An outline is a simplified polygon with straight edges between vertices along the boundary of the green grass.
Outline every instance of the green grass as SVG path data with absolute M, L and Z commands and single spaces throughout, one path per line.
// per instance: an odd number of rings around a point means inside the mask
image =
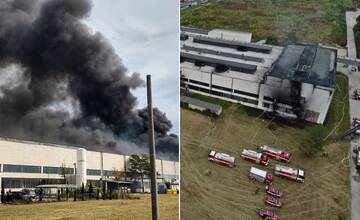
M 149 194 L 139 195 L 141 199 L 124 200 L 102 200 L 82 201 L 72 202 L 74 201 L 62 202 L 42 203 L 13 205 L 4 205 L 0 204 L 0 219 L 17 220 L 55 220 L 64 219 L 68 220 L 77 219 L 85 220 L 106 219 L 127 219 L 131 220 L 142 219 L 151 219 L 151 199 Z M 166 194 L 158 196 L 159 212 L 161 219 L 172 220 L 178 220 L 179 216 L 178 208 L 179 206 L 179 196 Z
M 181 25 L 191 26 L 200 28 L 211 29 L 217 28 L 242 31 L 253 32 L 253 40 L 265 39 L 269 37 L 273 37 L 277 38 L 280 44 L 286 42 L 289 35 L 295 35 L 297 40 L 301 42 L 318 43 L 320 42 L 332 45 L 336 44 L 346 46 L 346 31 L 345 10 L 354 8 L 351 0 L 259 0 L 225 0 L 223 1 L 214 1 L 208 5 L 196 8 L 181 9 Z
M 186 96 L 190 97 L 204 101 L 214 104 L 216 104 L 222 106 L 223 111 L 226 111 L 231 105 L 231 103 L 230 102 L 215 98 L 199 94 L 190 92 L 189 91 L 186 95 L 185 93 L 182 89 L 181 91 L 181 96 Z

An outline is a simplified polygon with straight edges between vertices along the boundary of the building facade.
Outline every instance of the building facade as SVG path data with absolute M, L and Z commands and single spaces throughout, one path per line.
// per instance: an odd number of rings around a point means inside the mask
M 87 150 L 83 148 L 68 146 L 27 141 L 4 138 L 0 138 L 0 180 L 4 185 L 5 189 L 17 190 L 23 188 L 33 188 L 37 185 L 44 184 L 54 184 L 63 183 L 64 177 L 61 170 L 66 170 L 66 182 L 80 186 L 91 182 L 95 184 L 102 178 L 103 180 L 112 179 L 114 170 L 119 171 L 126 171 L 128 174 L 128 160 L 130 156 L 111 153 L 100 152 Z M 156 160 L 156 166 L 158 178 L 165 181 L 179 180 L 179 163 L 176 161 Z M 145 180 L 145 188 L 149 188 L 149 180 Z M 130 174 L 127 181 L 132 181 Z

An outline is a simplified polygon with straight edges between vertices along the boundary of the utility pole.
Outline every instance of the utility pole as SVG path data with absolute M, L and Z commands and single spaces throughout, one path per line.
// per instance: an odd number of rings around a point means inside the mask
M 150 163 L 151 191 L 152 213 L 152 220 L 158 220 L 159 218 L 158 208 L 157 193 L 157 182 L 156 175 L 155 150 L 154 129 L 153 113 L 152 102 L 151 81 L 151 75 L 147 75 L 147 92 L 148 112 L 149 134 L 148 132 L 149 140 L 149 147 L 150 159 Z

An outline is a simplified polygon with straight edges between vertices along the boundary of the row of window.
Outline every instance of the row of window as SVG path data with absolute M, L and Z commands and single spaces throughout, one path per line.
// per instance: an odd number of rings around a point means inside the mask
M 256 94 L 251 93 L 242 91 L 240 90 L 234 90 L 234 93 L 251 97 L 258 98 L 258 95 Z M 232 92 L 232 89 L 230 88 L 225 87 L 213 84 L 212 83 L 211 87 L 217 89 L 225 91 Z M 189 80 L 189 82 L 200 85 L 209 87 L 209 84 L 207 83 L 202 82 L 194 80 Z M 185 79 L 184 77 L 183 79 L 187 81 L 186 77 Z M 270 97 L 267 97 L 264 99 L 268 98 Z
M 250 103 L 248 104 L 258 105 L 258 101 L 256 100 L 245 98 L 239 96 L 233 95 L 230 94 L 217 91 L 206 89 L 199 87 L 191 85 L 188 85 L 189 89 L 196 90 L 202 92 L 211 94 L 216 96 L 223 97 L 236 100 L 243 102 Z
M 51 167 L 47 166 L 43 166 L 43 172 L 41 172 L 41 166 L 20 165 L 7 164 L 3 164 L 3 172 L 20 173 L 36 173 L 55 174 L 59 174 L 64 172 L 63 168 L 64 169 L 66 174 L 74 174 L 75 172 L 74 168 Z M 92 169 L 87 169 L 87 175 L 101 176 L 101 172 L 100 170 Z M 113 175 L 113 171 L 109 170 L 104 170 L 104 176 L 111 176 Z

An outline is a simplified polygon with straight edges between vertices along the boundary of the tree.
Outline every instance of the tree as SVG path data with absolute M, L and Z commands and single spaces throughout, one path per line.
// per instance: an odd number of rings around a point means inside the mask
M 4 184 L 5 183 L 1 182 L 1 202 L 4 202 L 5 192 Z
M 81 190 L 82 198 L 81 196 L 82 200 L 83 202 L 84 200 L 84 196 L 85 190 L 84 183 L 82 183 Z
M 266 43 L 266 44 L 277 45 L 279 44 L 278 38 L 275 36 L 269 36 L 268 38 L 267 36 Z
M 147 155 L 142 154 L 141 156 L 137 155 L 132 155 L 129 159 L 129 164 L 130 166 L 129 171 L 134 174 L 136 175 L 140 175 L 141 179 L 141 182 L 142 192 L 144 192 L 144 176 L 149 176 L 150 174 L 150 164 L 149 159 Z
M 93 188 L 92 183 L 90 183 L 88 191 L 89 191 L 89 199 L 91 199 L 93 191 Z
M 69 175 L 69 171 L 70 169 L 66 167 L 65 161 L 64 164 L 63 162 L 60 168 L 59 174 L 62 178 L 63 180 L 63 184 L 66 184 L 67 183 L 66 176 L 68 173 Z
M 123 171 L 118 170 L 114 168 L 113 173 L 113 175 L 116 181 L 121 181 L 125 179 L 125 172 Z

